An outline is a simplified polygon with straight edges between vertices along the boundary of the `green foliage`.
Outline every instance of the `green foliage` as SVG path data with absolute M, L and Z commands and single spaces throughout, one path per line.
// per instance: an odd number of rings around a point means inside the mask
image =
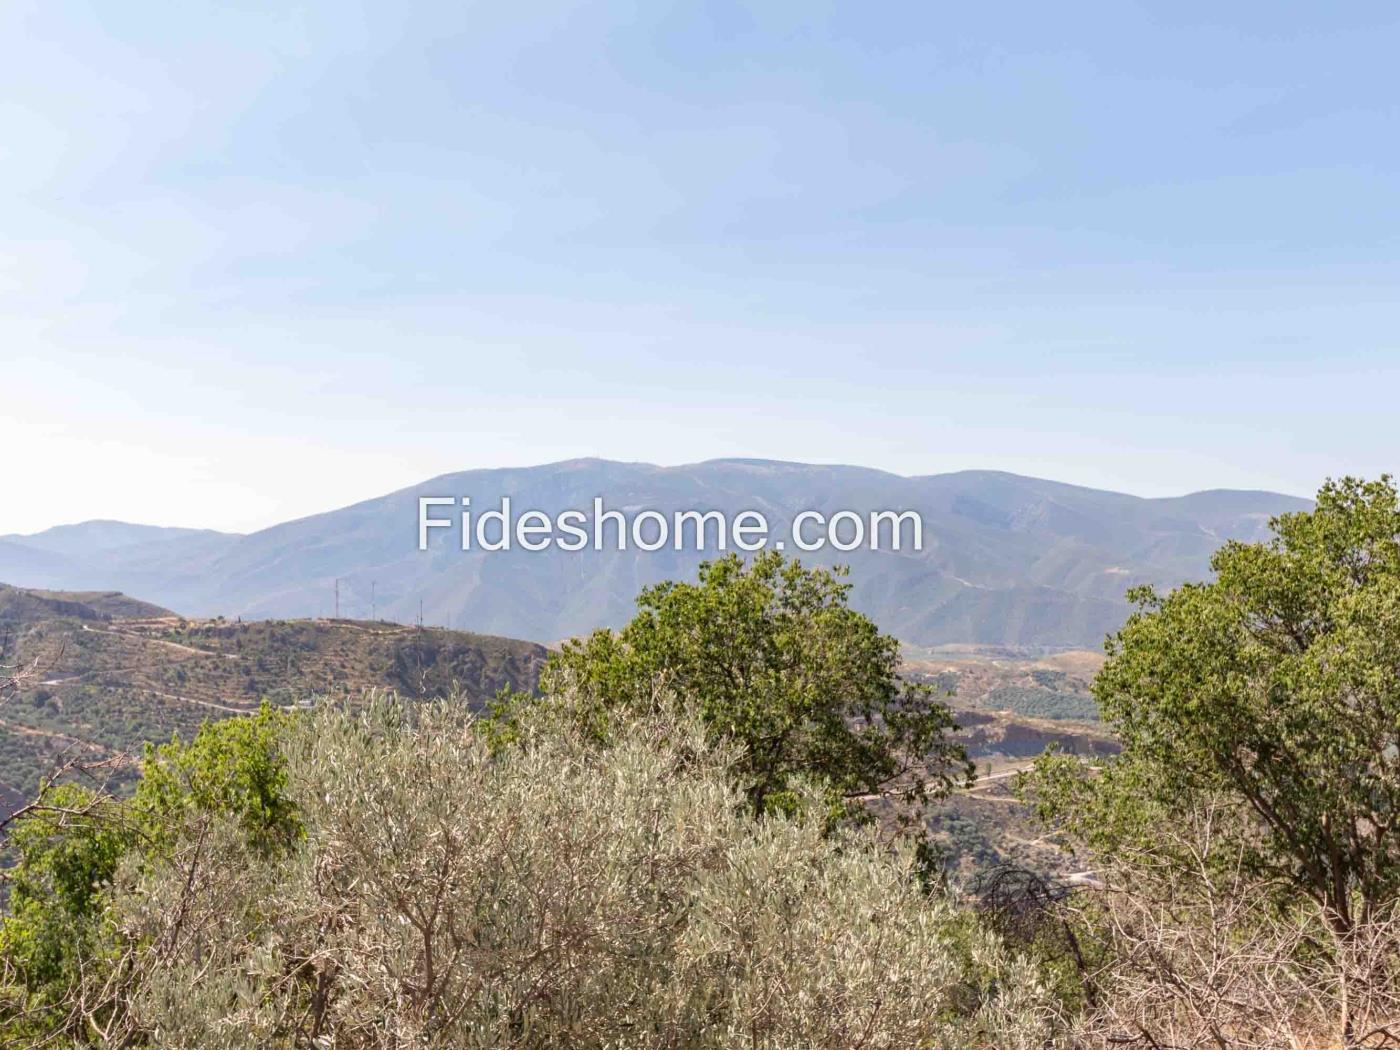
M 15 861 L 8 874 L 7 912 L 0 920 L 0 959 L 4 959 L 4 973 L 0 985 L 0 1017 L 10 1014 L 23 1031 L 25 1011 L 43 1012 L 46 1005 L 61 1000 L 82 966 L 100 953 L 103 929 L 103 894 L 124 852 L 137 840 L 137 834 L 117 813 L 112 803 L 91 791 L 70 783 L 56 786 L 13 824 L 7 839 Z M 8 1031 L 0 1020 L 0 1036 Z
M 1035 686 L 1003 685 L 990 690 L 982 700 L 982 706 L 994 710 L 1007 710 L 1025 716 L 1055 720 L 1097 721 L 1099 717 L 1097 705 L 1091 696 L 1058 688 Z
M 1101 712 L 1123 742 L 1124 752 L 1094 777 L 1064 755 L 1045 758 L 1030 786 L 1044 816 L 1105 855 L 1120 857 L 1153 846 L 1162 825 L 1210 805 L 1219 814 L 1214 833 L 1218 858 L 1241 857 L 1250 875 L 1279 889 L 1284 899 L 1301 893 L 1323 907 L 1337 931 L 1362 923 L 1400 891 L 1400 528 L 1396 489 L 1388 477 L 1372 483 L 1349 479 L 1323 486 L 1314 511 L 1281 516 L 1272 523 L 1276 536 L 1266 544 L 1229 543 L 1213 558 L 1214 582 L 1182 586 L 1165 597 L 1143 588 L 1132 593 L 1139 608 L 1108 647 L 1109 658 L 1093 687 Z
M 122 863 L 138 869 L 164 864 L 190 828 L 217 819 L 236 828 L 245 848 L 261 856 L 285 850 L 302 832 L 300 817 L 289 796 L 283 741 L 293 717 L 265 706 L 254 716 L 204 725 L 188 745 L 176 740 L 148 751 L 134 798 L 122 800 L 64 782 L 50 787 L 5 830 L 14 863 L 7 875 L 9 892 L 5 914 L 0 917 L 0 1040 L 18 1041 L 37 1032 L 83 1031 L 92 1019 L 75 1006 L 76 989 L 107 979 L 116 959 L 110 904 L 110 885 Z
M 954 718 L 928 687 L 904 682 L 898 677 L 899 643 L 847 605 L 849 587 L 836 572 L 808 568 L 766 551 L 746 565 L 734 555 L 701 565 L 698 583 L 665 582 L 640 593 L 637 616 L 619 632 L 598 631 L 585 640 L 568 643 L 547 665 L 541 682 L 546 693 L 572 690 L 582 697 L 586 721 L 600 733 L 616 711 L 639 712 L 653 708 L 662 694 L 673 693 L 694 705 L 713 736 L 738 742 L 743 749 L 736 773 L 755 812 L 784 811 L 794 805 L 796 780 L 815 777 L 838 799 L 882 794 L 914 802 L 942 794 L 972 772 L 962 748 L 950 739 Z
M 176 739 L 158 747 L 148 746 L 142 777 L 132 803 L 156 837 L 177 828 L 195 814 L 219 814 L 233 819 L 256 848 L 268 849 L 285 846 L 302 831 L 296 810 L 287 795 L 286 759 L 281 749 L 281 736 L 294 716 L 263 704 L 255 716 L 204 724 L 189 745 Z

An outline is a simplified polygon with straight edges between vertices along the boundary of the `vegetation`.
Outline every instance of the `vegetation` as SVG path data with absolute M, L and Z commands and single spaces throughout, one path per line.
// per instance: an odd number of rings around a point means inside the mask
M 437 629 L 348 621 L 188 621 L 172 616 L 136 620 L 108 619 L 105 610 L 143 609 L 145 604 L 110 595 L 66 594 L 61 605 L 32 591 L 0 588 L 0 612 L 22 610 L 29 617 L 0 624 L 0 644 L 9 634 L 8 652 L 0 650 L 0 663 L 29 672 L 0 715 L 0 817 L 32 797 L 45 777 L 72 759 L 109 761 L 108 775 L 129 786 L 146 742 L 167 740 L 174 733 L 189 741 L 204 720 L 251 714 L 265 700 L 282 707 L 308 703 L 320 695 L 349 700 L 375 689 L 391 689 L 410 699 L 454 695 L 482 707 L 504 687 L 533 692 L 547 651 L 534 643 Z
M 100 777 L 111 788 L 130 791 L 147 741 L 191 740 L 204 720 L 249 714 L 264 699 L 281 708 L 307 704 L 319 696 L 352 701 L 373 689 L 390 689 L 409 699 L 456 695 L 475 705 L 485 705 L 503 687 L 534 692 L 547 653 L 540 645 L 461 632 L 360 621 L 189 621 L 170 615 L 128 620 L 118 614 L 147 612 L 149 607 L 119 596 L 70 593 L 46 597 L 85 605 L 85 616 L 67 615 L 35 591 L 15 591 L 16 608 L 28 608 L 33 615 L 9 623 L 14 659 L 35 670 L 0 716 L 0 818 L 25 804 L 53 772 L 74 761 L 105 763 Z M 1086 724 L 1051 726 L 998 707 L 992 724 L 978 712 L 998 690 L 1048 688 L 1079 704 L 1086 703 L 1093 654 L 1068 654 L 1031 660 L 999 652 L 962 659 L 957 673 L 925 675 L 917 664 L 901 666 L 901 676 L 932 686 L 934 697 L 947 695 L 965 729 L 955 737 L 982 766 L 1022 761 L 1039 753 L 1049 740 L 1062 740 L 1070 750 L 1093 750 L 1105 735 Z M 939 829 L 934 838 L 949 870 L 966 870 L 1013 858 L 1052 871 L 1058 863 L 1052 849 L 1021 847 L 1039 834 L 1024 828 L 1025 813 L 1005 801 L 973 808 L 956 821 L 944 820 L 957 797 L 937 803 L 928 816 Z M 910 818 L 930 810 L 926 802 L 904 808 Z
M 1008 685 L 999 687 L 986 695 L 985 703 L 988 708 L 1008 710 L 1025 716 L 1055 720 L 1074 720 L 1097 721 L 1099 717 L 1097 705 L 1091 696 L 1065 692 L 1042 686 L 1022 686 Z
M 1096 857 L 1118 903 L 1103 931 L 1124 963 L 1105 978 L 1136 1004 L 1133 1023 L 1157 1040 L 1189 1034 L 1224 1045 L 1280 1045 L 1280 1026 L 1305 1021 L 1355 1046 L 1367 1026 L 1397 1021 L 1395 909 L 1400 895 L 1400 508 L 1392 481 L 1347 480 L 1323 486 L 1313 511 L 1281 516 L 1268 544 L 1228 544 L 1214 557 L 1215 580 L 1159 595 L 1147 588 L 1136 591 L 1138 610 L 1108 646 L 1109 658 L 1093 686 L 1100 709 L 1122 743 L 1121 755 L 1090 766 L 1064 755 L 1046 757 L 1027 787 L 1043 817 Z
M 1285 515 L 1277 522 L 1278 536 L 1270 545 L 1227 544 L 1213 560 L 1217 579 L 1160 596 L 1145 588 L 1135 593 L 1140 608 L 1109 646 L 1110 658 L 1094 684 L 1100 706 L 1124 745 L 1123 755 L 1093 779 L 1052 784 L 1064 762 L 1045 763 L 1047 816 L 1063 815 L 1102 852 L 1137 846 L 1158 835 L 1162 815 L 1189 811 L 1215 799 L 1232 803 L 1235 819 L 1219 828 L 1240 849 L 1251 874 L 1276 885 L 1285 898 L 1302 893 L 1322 908 L 1340 933 L 1371 917 L 1400 891 L 1400 560 L 1400 510 L 1392 484 L 1345 482 L 1324 487 L 1314 512 Z
M 617 718 L 605 746 L 576 719 L 526 715 L 510 747 L 494 747 L 462 705 L 376 703 L 356 716 L 340 709 L 210 727 L 192 746 L 159 750 L 136 798 L 98 822 L 64 791 L 20 822 L 21 882 L 45 884 L 11 912 L 0 934 L 9 968 L 8 1038 L 16 1042 L 57 1032 L 93 1043 L 222 1046 L 607 1046 L 1039 1046 L 1052 1033 L 1058 1010 L 1029 965 L 947 902 L 918 889 L 908 852 L 891 854 L 862 831 L 825 834 L 821 793 L 794 782 L 788 812 L 755 820 L 736 785 L 739 750 L 713 742 L 697 718 L 662 700 L 644 719 Z M 55 961 L 27 948 L 37 911 L 85 930 Z M 129 821 L 156 835 L 109 833 Z M 77 888 L 61 900 L 46 893 L 60 882 Z
M 588 703 L 588 717 L 596 723 L 619 711 L 638 713 L 654 707 L 664 692 L 673 691 L 693 702 L 713 738 L 731 740 L 742 746 L 736 773 L 756 814 L 795 806 L 797 778 L 816 778 L 839 804 L 860 797 L 891 797 L 910 804 L 941 796 L 972 773 L 964 748 L 952 738 L 953 714 L 929 687 L 899 678 L 899 643 L 847 604 L 849 588 L 839 572 L 808 568 L 768 551 L 745 563 L 733 555 L 702 565 L 697 584 L 669 582 L 642 591 L 636 617 L 619 632 L 600 630 L 581 642 L 570 642 L 547 664 L 542 681 L 546 691 L 574 690 Z
M 113 924 L 111 887 L 121 862 L 133 871 L 166 865 L 180 845 L 181 830 L 216 816 L 238 832 L 246 852 L 265 855 L 283 850 L 299 837 L 301 826 L 286 792 L 286 764 L 280 735 L 289 728 L 289 716 L 265 707 L 255 717 L 206 725 L 188 746 L 177 742 L 148 750 L 142 778 L 134 796 L 125 800 L 71 783 L 54 784 L 7 822 L 14 862 L 7 874 L 9 898 L 0 926 L 0 1032 L 8 1045 L 24 1040 L 40 1042 L 58 1033 L 91 1036 L 123 1008 L 103 999 L 120 963 Z
M 907 652 L 904 674 L 949 696 L 959 711 L 968 710 L 1008 713 L 1028 719 L 1094 723 L 1100 719 L 1090 683 L 1101 661 L 1097 654 L 1081 651 L 1039 656 L 1003 650 L 979 651 L 975 654 L 960 654 L 957 660 L 933 658 L 928 650 Z M 1071 667 L 1072 672 L 1053 665 L 1062 663 Z
M 544 669 L 541 697 L 506 694 L 488 718 L 459 700 L 329 702 L 206 726 L 191 740 L 148 749 L 133 794 L 121 798 L 74 783 L 50 784 L 8 829 L 16 860 L 0 934 L 0 1040 L 9 1045 L 632 1047 L 920 1047 L 976 1050 L 1055 1047 L 1380 1048 L 1400 1041 L 1400 498 L 1390 480 L 1329 482 L 1312 510 L 1276 518 L 1271 541 L 1223 547 L 1211 582 L 1136 594 L 1138 609 L 1110 644 L 1092 693 L 1114 745 L 1041 757 L 1019 791 L 1081 869 L 1070 877 L 999 867 L 954 892 L 927 879 L 917 844 L 883 835 L 890 798 L 909 803 L 921 830 L 994 857 L 972 814 L 1005 804 L 1003 771 L 958 791 L 969 767 L 933 689 L 896 678 L 894 642 L 849 608 L 840 577 L 771 556 L 711 563 L 696 582 L 647 590 L 630 625 L 566 646 Z M 1028 687 L 1066 697 L 1078 687 L 1045 664 L 1027 670 Z M 975 733 L 1001 731 L 1004 713 L 977 711 Z M 841 820 L 859 799 L 876 820 Z

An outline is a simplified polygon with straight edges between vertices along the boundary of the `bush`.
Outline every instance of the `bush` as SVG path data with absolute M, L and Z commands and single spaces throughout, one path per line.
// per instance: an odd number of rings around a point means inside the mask
M 132 945 L 115 934 L 110 885 L 121 865 L 130 873 L 168 869 L 193 827 L 202 835 L 214 820 L 227 822 L 236 834 L 238 849 L 265 856 L 286 848 L 300 834 L 300 821 L 286 793 L 286 761 L 281 745 L 291 717 L 265 706 L 256 716 L 204 725 L 187 746 L 179 741 L 148 749 L 134 798 L 125 800 L 72 783 L 48 784 L 35 802 L 6 823 L 6 841 L 12 865 L 5 874 L 9 896 L 0 923 L 0 1041 L 5 1045 L 51 1045 L 58 1036 L 89 1037 L 125 1023 L 126 1004 L 108 990 L 130 962 Z
M 187 826 L 167 865 L 126 871 L 112 904 L 123 943 L 145 945 L 122 979 L 127 1034 L 188 1046 L 779 1047 L 1025 1047 L 1049 1045 L 1055 1012 L 1032 971 L 947 901 L 920 893 L 909 855 L 881 852 L 863 831 L 824 835 L 819 792 L 796 783 L 794 812 L 755 820 L 733 780 L 738 753 L 709 740 L 701 723 L 663 703 L 655 714 L 615 723 L 604 748 L 572 719 L 524 719 L 515 742 L 492 749 L 470 715 L 446 703 L 407 709 L 381 701 L 357 716 L 323 709 L 289 729 L 288 789 L 306 834 L 283 856 L 254 849 L 232 820 L 207 818 Z

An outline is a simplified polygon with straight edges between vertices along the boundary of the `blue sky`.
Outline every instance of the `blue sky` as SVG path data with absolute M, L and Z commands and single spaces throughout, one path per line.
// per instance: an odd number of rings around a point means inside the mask
M 467 4 L 79 4 L 51 0 L 0 7 L 0 446 L 8 451 L 0 533 L 95 517 L 247 529 L 379 494 L 445 471 L 591 455 L 669 463 L 738 455 L 865 464 L 908 474 L 991 467 L 1154 496 L 1222 485 L 1310 493 L 1326 474 L 1377 473 L 1400 466 L 1400 106 L 1394 73 L 1400 12 L 1393 4 Z

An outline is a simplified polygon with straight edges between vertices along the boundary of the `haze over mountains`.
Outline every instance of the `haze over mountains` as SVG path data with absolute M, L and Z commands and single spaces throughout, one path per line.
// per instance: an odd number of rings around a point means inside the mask
M 298 617 L 330 615 L 339 578 L 341 615 L 413 622 L 421 609 L 425 623 L 547 642 L 627 620 L 639 588 L 666 578 L 687 578 L 715 551 L 461 551 L 456 529 L 438 529 L 428 552 L 417 550 L 418 496 L 470 496 L 473 507 L 485 511 L 509 495 L 516 511 L 589 510 L 595 496 L 617 511 L 761 510 L 775 536 L 786 534 L 793 517 L 802 510 L 915 510 L 926 526 L 923 551 L 823 551 L 801 555 L 806 563 L 851 565 L 854 604 L 891 633 L 916 645 L 1096 646 L 1127 614 L 1122 593 L 1135 582 L 1170 585 L 1208 575 L 1210 554 L 1228 539 L 1262 539 L 1271 515 L 1309 507 L 1307 500 L 1272 493 L 1216 490 L 1167 499 L 1148 499 L 983 470 L 908 478 L 866 468 L 745 460 L 718 460 L 675 468 L 587 459 L 533 467 L 469 471 L 443 476 L 379 498 L 245 535 L 95 522 L 59 527 L 33 536 L 0 536 L 0 580 L 20 586 L 76 590 L 118 590 L 193 616 Z

